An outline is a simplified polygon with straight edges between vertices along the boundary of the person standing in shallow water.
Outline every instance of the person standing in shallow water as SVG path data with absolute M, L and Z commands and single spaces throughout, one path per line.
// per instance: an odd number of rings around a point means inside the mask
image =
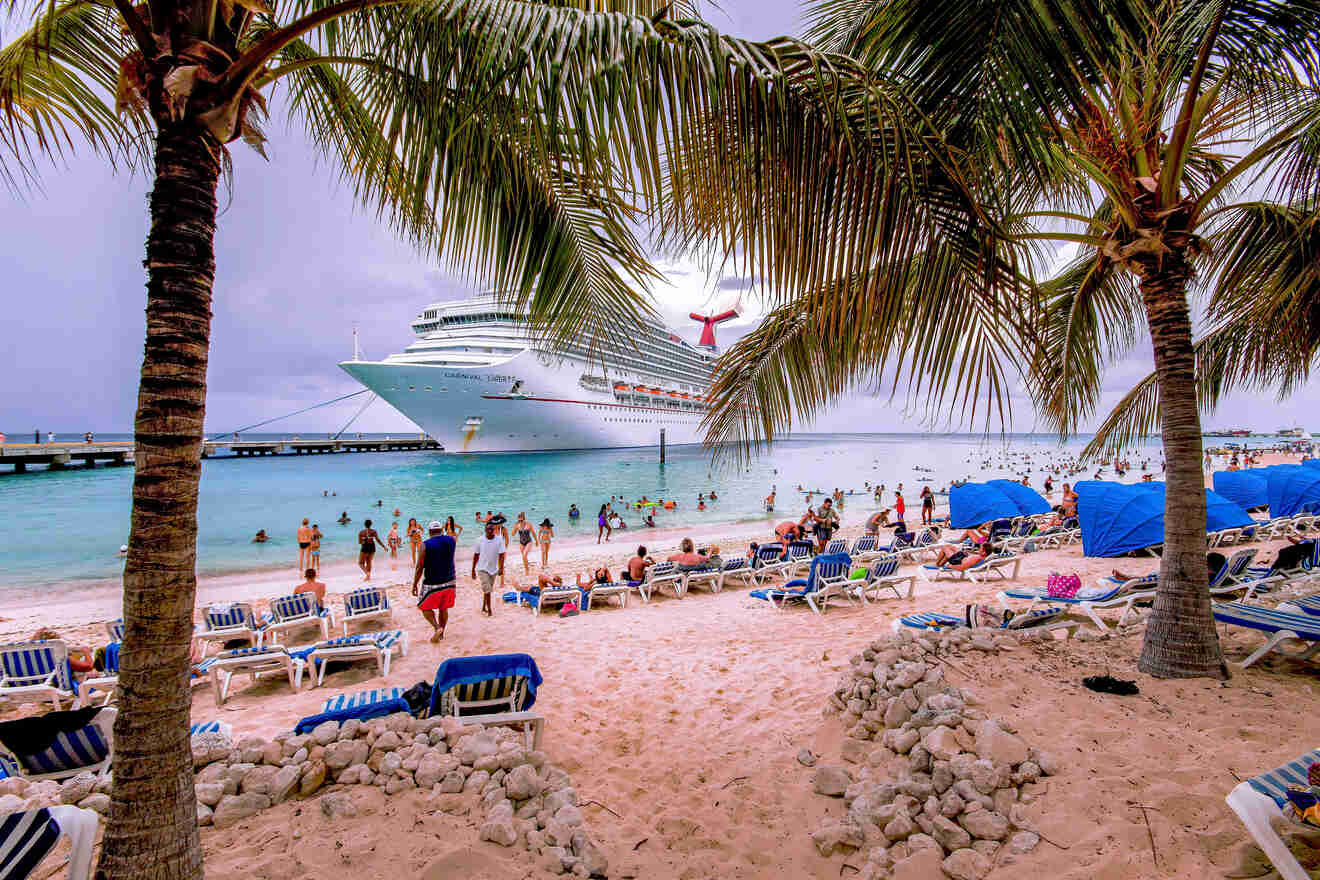
M 443 524 L 433 520 L 428 527 L 429 537 L 421 546 L 416 563 L 413 580 L 412 592 L 415 596 L 419 594 L 419 580 L 423 584 L 418 606 L 424 617 L 434 630 L 430 641 L 434 643 L 443 639 L 448 620 L 449 610 L 455 605 L 456 585 L 455 559 L 456 539 L 444 534 Z
M 309 520 L 305 517 L 296 533 L 296 538 L 299 550 L 298 568 L 305 571 L 310 565 L 309 557 L 312 538 L 312 531 L 309 525 Z
M 360 530 L 357 537 L 360 545 L 359 562 L 359 567 L 364 573 L 364 580 L 370 580 L 371 576 L 373 559 L 376 547 L 387 548 L 372 525 L 372 520 L 368 519 L 364 521 L 364 528 Z

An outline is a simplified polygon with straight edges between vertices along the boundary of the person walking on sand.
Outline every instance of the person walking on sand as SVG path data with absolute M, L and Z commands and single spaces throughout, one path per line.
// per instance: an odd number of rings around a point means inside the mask
M 928 485 L 922 487 L 920 497 L 922 504 L 922 525 L 929 525 L 933 522 L 934 506 L 934 494 Z
M 415 518 L 410 518 L 406 528 L 406 535 L 410 543 L 412 566 L 416 566 L 418 557 L 423 539 L 423 533 L 420 525 Z
M 435 643 L 443 639 L 450 609 L 454 607 L 456 591 L 455 555 L 456 541 L 453 537 L 443 534 L 443 525 L 438 521 L 433 521 L 428 526 L 429 538 L 421 545 L 415 565 L 412 586 L 412 594 L 419 597 L 418 608 L 433 630 L 430 642 Z M 419 580 L 422 586 L 419 596 Z
M 524 574 L 530 576 L 529 548 L 538 542 L 531 525 L 527 520 L 525 512 L 519 512 L 514 527 L 514 532 L 519 542 L 521 558 L 524 564 Z
M 372 571 L 372 564 L 375 550 L 378 545 L 382 548 L 386 547 L 375 530 L 372 526 L 372 520 L 366 519 L 364 523 L 364 528 L 359 531 L 357 537 L 360 547 L 358 564 L 360 569 L 364 572 L 364 580 L 370 580 Z
M 895 494 L 895 500 L 894 507 L 896 520 L 896 524 L 905 525 L 905 502 L 901 490 L 901 483 L 900 488 Z
M 554 529 L 553 524 L 549 518 L 544 518 L 539 527 L 537 534 L 537 539 L 541 552 L 541 566 L 543 569 L 548 567 L 548 560 L 551 543 L 554 537 Z
M 603 503 L 598 514 L 598 537 L 597 544 L 601 543 L 602 536 L 607 543 L 609 540 L 609 536 L 612 530 L 608 520 L 608 504 Z
M 399 533 L 399 527 L 397 521 L 394 521 L 387 536 L 387 541 L 390 551 L 391 570 L 397 568 L 397 562 L 398 552 L 402 543 Z
M 309 526 L 309 520 L 305 517 L 296 532 L 297 545 L 299 549 L 298 566 L 299 570 L 305 570 L 309 568 L 309 558 L 311 539 L 311 530 Z
M 319 528 L 319 524 L 312 524 L 311 536 L 308 553 L 308 567 L 313 570 L 319 573 L 320 560 L 321 542 L 323 535 Z
M 488 616 L 493 616 L 491 601 L 495 577 L 499 577 L 501 590 L 504 585 L 504 567 L 507 547 L 502 535 L 498 533 L 496 525 L 490 521 L 486 523 L 484 537 L 477 543 L 472 562 L 472 577 L 477 580 L 483 592 L 482 605 L 482 612 Z

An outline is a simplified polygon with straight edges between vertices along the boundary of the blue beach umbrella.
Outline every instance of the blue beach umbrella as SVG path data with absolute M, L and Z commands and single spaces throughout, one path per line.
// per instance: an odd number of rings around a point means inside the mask
M 1320 459 L 1304 459 L 1300 464 L 1307 467 L 1316 468 L 1320 468 Z
M 1257 470 L 1241 470 L 1237 471 L 1218 471 L 1213 474 L 1214 491 L 1225 498 L 1246 509 L 1268 505 L 1268 484 L 1265 471 Z
M 950 493 L 950 526 L 956 528 L 968 528 L 998 519 L 1047 512 L 1052 508 L 1040 495 L 1029 488 L 1003 480 L 986 483 L 968 483 L 953 488 Z M 1008 490 L 1005 486 L 1012 486 L 1014 490 Z
M 1164 539 L 1163 519 L 1166 487 L 1162 482 L 1123 484 L 1100 481 L 1085 481 L 1074 486 L 1079 495 L 1078 512 L 1082 531 L 1084 555 L 1091 557 L 1112 557 L 1162 543 Z M 1256 523 L 1241 506 L 1211 490 L 1206 489 L 1207 532 L 1252 526 Z
M 1281 465 L 1270 468 L 1267 472 L 1267 483 L 1270 517 L 1291 516 L 1301 512 L 1320 511 L 1320 469 L 1293 465 Z

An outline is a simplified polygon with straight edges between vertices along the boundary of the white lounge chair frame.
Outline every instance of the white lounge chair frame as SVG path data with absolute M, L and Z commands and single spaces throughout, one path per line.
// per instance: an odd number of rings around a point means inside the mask
M 300 689 L 305 664 L 302 659 L 293 657 L 285 649 L 225 657 L 212 658 L 207 670 L 212 682 L 216 705 L 221 706 L 228 698 L 233 676 L 247 674 L 254 683 L 261 675 L 273 672 L 286 673 L 292 689 L 296 692 Z
M 383 588 L 373 587 L 365 587 L 354 590 L 344 595 L 344 609 L 341 623 L 344 636 L 348 636 L 350 623 L 356 623 L 369 620 L 378 619 L 393 621 L 393 609 L 388 603 L 388 598 Z M 354 611 L 350 604 L 350 597 L 364 595 L 368 593 L 374 593 L 379 597 L 379 601 L 362 610 Z
M 118 713 L 116 708 L 106 708 L 96 714 L 90 725 L 96 727 L 107 747 L 106 756 L 99 762 L 61 770 L 43 773 L 35 773 L 25 770 L 18 756 L 0 747 L 0 754 L 5 755 L 5 762 L 19 768 L 22 778 L 32 781 L 47 780 L 57 781 L 70 778 L 82 773 L 92 773 L 102 778 L 109 773 L 114 754 L 113 726 Z
M 321 640 L 330 639 L 330 630 L 334 625 L 334 617 L 332 609 L 328 605 L 318 612 L 317 603 L 314 596 L 307 593 L 273 597 L 270 601 L 270 617 L 263 627 L 262 643 L 273 645 L 278 643 L 280 634 L 286 631 L 309 626 L 318 626 L 321 632 Z M 298 595 L 308 596 L 308 610 L 304 613 L 281 617 L 277 609 L 280 602 L 294 599 Z
M 913 599 L 917 577 L 914 573 L 902 574 L 896 570 L 889 574 L 883 575 L 874 575 L 874 568 L 883 562 L 883 558 L 874 561 L 868 568 L 867 577 L 861 581 L 849 581 L 849 591 L 865 604 L 869 594 L 885 589 L 891 590 L 896 598 Z M 904 584 L 908 585 L 905 597 L 900 588 Z M 880 601 L 877 595 L 874 600 Z
M 633 588 L 628 583 L 612 583 L 608 584 L 596 584 L 588 591 L 584 610 L 590 610 L 596 599 L 619 598 L 620 607 L 626 608 L 629 596 Z
M 409 645 L 409 636 L 407 630 L 399 630 L 399 638 L 389 646 L 384 646 L 372 640 L 373 634 L 358 634 L 364 639 L 360 644 L 338 645 L 317 645 L 306 659 L 310 672 L 314 674 L 313 688 L 323 686 L 328 660 L 349 661 L 373 658 L 377 664 L 378 676 L 385 677 L 389 676 L 391 658 L 394 648 L 398 648 L 400 657 L 406 657 Z
M 205 658 L 207 649 L 212 642 L 225 642 L 237 639 L 246 639 L 252 647 L 262 647 L 262 630 L 250 603 L 215 603 L 204 609 L 202 627 L 193 634 L 194 641 L 201 643 L 201 657 Z M 213 608 L 240 607 L 247 609 L 246 617 L 251 623 L 229 627 L 207 628 L 206 616 Z
M 1274 799 L 1253 788 L 1249 780 L 1238 783 L 1226 798 L 1226 802 L 1284 880 L 1310 880 L 1310 875 L 1298 862 L 1272 824 L 1273 820 L 1286 821 L 1279 806 Z M 1302 825 L 1313 833 L 1313 828 Z
M 0 645 L 0 655 L 18 654 L 36 650 L 50 650 L 54 661 L 53 667 L 49 672 L 30 675 L 6 675 L 0 666 L 0 702 L 11 700 L 17 702 L 40 701 L 50 700 L 55 710 L 61 709 L 61 701 L 75 702 L 77 697 L 75 690 L 59 687 L 60 675 L 72 675 L 67 671 L 68 657 L 68 647 L 65 641 L 58 639 L 49 639 Z
M 686 572 L 680 571 L 676 563 L 665 562 L 652 565 L 646 569 L 646 574 L 638 589 L 644 603 L 649 602 L 652 596 L 659 592 L 661 588 L 667 585 L 673 590 L 676 598 L 681 599 L 685 591 L 685 578 Z
M 94 843 L 99 823 L 99 816 L 94 811 L 71 805 L 57 805 L 44 808 L 58 826 L 60 837 L 67 837 L 71 844 L 66 877 L 70 880 L 90 880 L 92 871 Z M 6 873 L 5 880 L 25 880 Z M 0 848 L 6 848 L 7 841 L 0 840 Z M 31 809 L 22 813 L 37 812 Z M 45 863 L 45 859 L 36 866 L 38 867 Z M 45 876 L 53 876 L 49 870 Z
M 1074 609 L 1094 623 L 1100 632 L 1109 632 L 1110 628 L 1097 612 L 1101 609 L 1122 608 L 1117 626 L 1125 626 L 1131 617 L 1135 619 L 1143 615 L 1134 604 L 1140 600 L 1153 599 L 1156 591 L 1154 585 L 1147 589 L 1136 589 L 1146 578 L 1135 578 L 1124 583 L 1117 592 L 1105 598 L 1092 600 L 1080 599 L 1070 601 L 1044 595 L 1030 598 L 1025 611 L 1030 611 L 1040 604 L 1060 604 L 1069 609 Z M 1012 597 L 1002 590 L 996 597 L 1002 610 L 1008 610 L 1010 600 L 1023 601 L 1022 597 Z M 1102 580 L 1101 589 L 1106 585 Z

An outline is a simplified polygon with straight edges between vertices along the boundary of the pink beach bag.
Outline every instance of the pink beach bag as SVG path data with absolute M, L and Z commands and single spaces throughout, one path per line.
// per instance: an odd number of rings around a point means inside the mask
M 1047 583 L 1047 596 L 1057 598 L 1074 598 L 1081 587 L 1081 580 L 1078 574 L 1063 574 L 1053 571 L 1049 576 Z

